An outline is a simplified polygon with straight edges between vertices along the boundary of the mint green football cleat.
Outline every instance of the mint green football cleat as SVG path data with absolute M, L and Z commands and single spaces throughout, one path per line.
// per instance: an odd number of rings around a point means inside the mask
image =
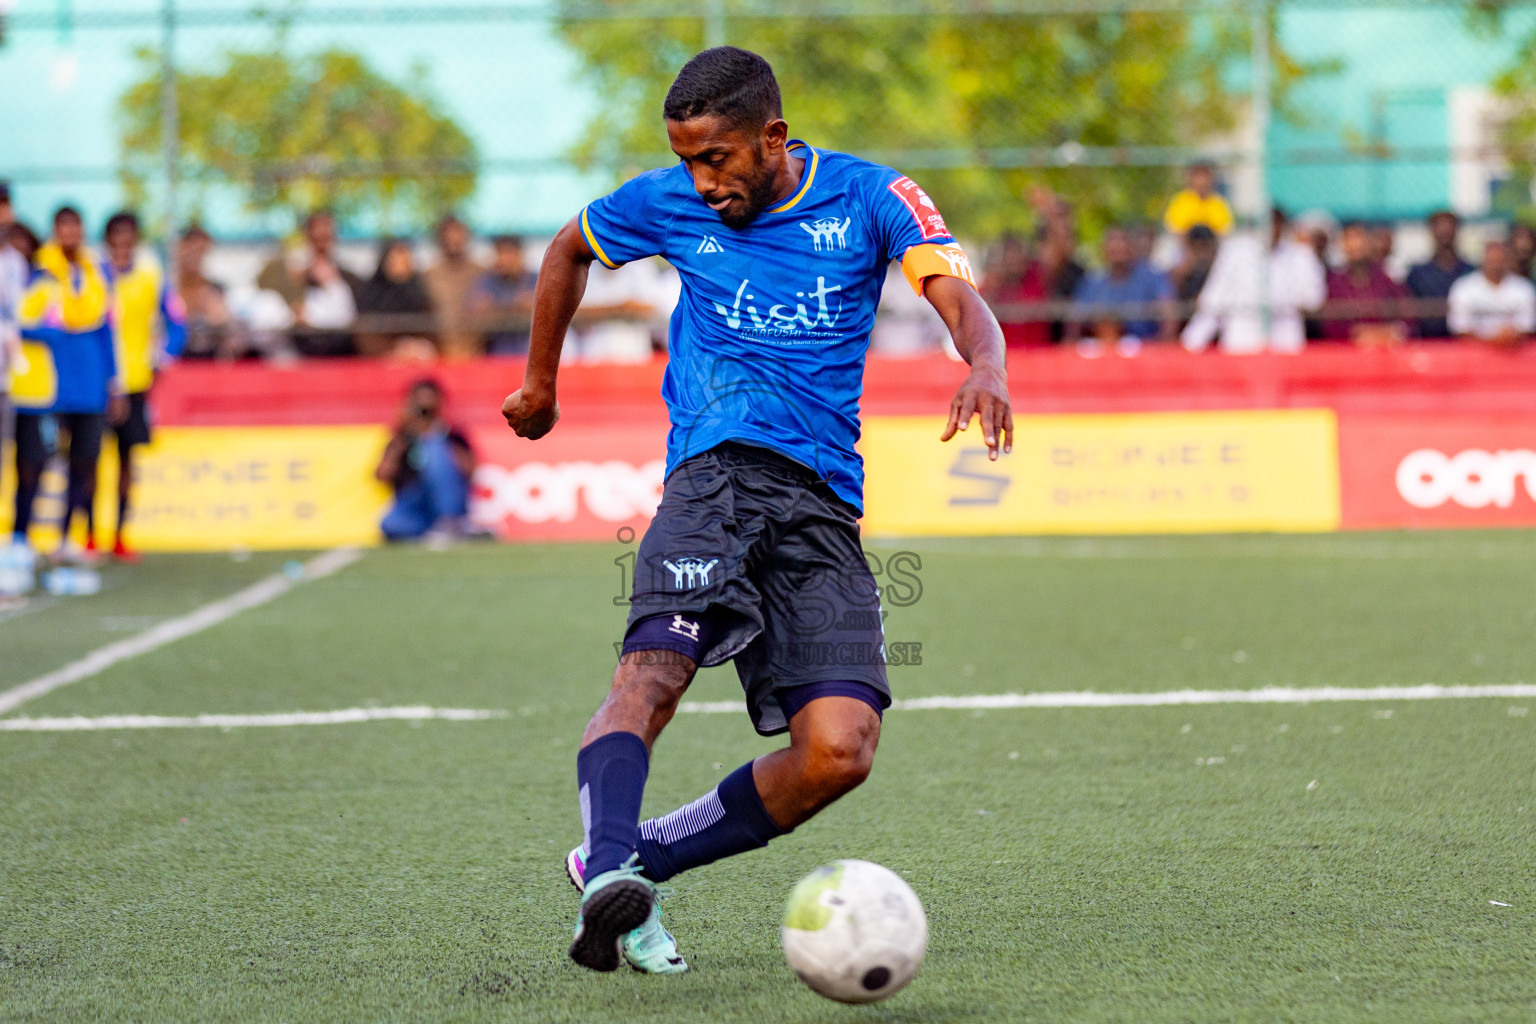
M 672 890 L 669 886 L 652 885 L 653 900 L 651 909 L 644 923 L 624 935 L 620 941 L 620 953 L 634 970 L 645 973 L 672 974 L 684 972 L 689 968 L 678 952 L 675 937 L 661 925 L 660 901 L 672 895 Z M 578 892 L 585 892 L 586 857 L 584 848 L 578 845 L 570 851 L 565 860 L 567 877 Z
M 647 924 L 654 911 L 656 901 L 653 883 L 641 877 L 638 856 L 632 856 L 622 867 L 600 874 L 585 883 L 579 921 L 568 954 L 579 965 L 598 972 L 612 972 L 622 964 L 620 941 L 631 931 Z
M 675 938 L 661 923 L 661 900 L 671 895 L 670 887 L 658 886 L 654 889 L 654 901 L 646 922 L 629 932 L 621 939 L 621 950 L 624 958 L 635 971 L 653 974 L 674 974 L 686 972 L 689 967 L 679 953 Z

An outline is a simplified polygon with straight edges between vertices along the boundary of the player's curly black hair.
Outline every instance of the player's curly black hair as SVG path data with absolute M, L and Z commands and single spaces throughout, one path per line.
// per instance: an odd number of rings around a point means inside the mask
M 723 117 L 734 125 L 754 130 L 782 116 L 782 102 L 778 84 L 770 64 L 758 54 L 732 46 L 723 46 L 706 50 L 696 55 L 681 69 L 669 90 L 663 106 L 664 118 L 674 121 L 686 121 L 700 116 L 713 115 Z

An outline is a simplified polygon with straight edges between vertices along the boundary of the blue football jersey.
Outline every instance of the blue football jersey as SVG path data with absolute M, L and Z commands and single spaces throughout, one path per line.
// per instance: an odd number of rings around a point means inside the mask
M 579 220 L 589 247 L 607 267 L 659 254 L 681 274 L 681 297 L 671 317 L 669 362 L 661 391 L 669 412 L 667 473 L 684 460 L 729 440 L 770 448 L 816 471 L 840 497 L 862 511 L 863 466 L 855 447 L 860 434 L 859 410 L 865 354 L 889 263 L 901 258 L 915 287 L 934 272 L 972 281 L 970 269 L 929 196 L 900 172 L 841 153 L 817 150 L 796 139 L 788 148 L 805 159 L 800 184 L 792 195 L 739 230 L 726 226 L 695 192 L 690 174 L 682 164 L 642 174 L 583 210 Z M 915 264 L 939 268 L 913 274 Z M 920 249 L 928 262 L 907 258 Z

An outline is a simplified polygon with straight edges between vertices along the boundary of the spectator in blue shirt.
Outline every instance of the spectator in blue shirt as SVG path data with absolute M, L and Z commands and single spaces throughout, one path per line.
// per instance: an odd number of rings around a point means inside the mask
M 1435 249 L 1430 261 L 1412 267 L 1406 279 L 1406 286 L 1415 299 L 1446 300 L 1455 281 L 1477 269 L 1461 257 L 1457 249 L 1457 237 L 1460 225 L 1459 218 L 1450 211 L 1442 210 L 1431 214 L 1427 222 L 1434 241 Z M 1453 336 L 1443 311 L 1437 314 L 1420 318 L 1418 334 L 1421 338 L 1444 339 Z
M 487 331 L 486 350 L 492 354 L 505 355 L 523 355 L 527 353 L 529 341 L 528 323 L 532 313 L 537 274 L 526 269 L 522 238 L 503 234 L 493 239 L 494 259 L 492 267 L 481 275 L 470 296 L 470 312 Z
M 1113 226 L 1105 231 L 1102 242 L 1103 269 L 1087 274 L 1072 294 L 1076 309 L 1066 340 L 1077 341 L 1086 331 L 1101 341 L 1112 344 L 1128 337 L 1146 341 L 1172 341 L 1177 327 L 1174 288 L 1169 278 L 1146 263 L 1137 261 L 1133 241 L 1125 227 Z

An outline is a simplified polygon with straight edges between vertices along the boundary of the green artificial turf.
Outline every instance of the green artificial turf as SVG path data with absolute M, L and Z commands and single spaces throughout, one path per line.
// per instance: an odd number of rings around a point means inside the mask
M 694 970 L 681 977 L 591 976 L 564 959 L 576 905 L 560 859 L 580 835 L 572 766 L 582 725 L 605 690 L 624 616 L 616 545 L 384 550 L 218 626 L 26 704 L 15 715 L 244 713 L 412 704 L 508 710 L 506 719 L 267 728 L 0 734 L 0 1020 L 768 1022 L 787 1021 L 1530 1021 L 1536 1010 L 1536 718 L 1519 699 L 1034 710 L 890 712 L 872 780 L 819 818 L 764 850 L 681 877 L 666 913 Z M 891 670 L 897 695 L 1535 682 L 1530 640 L 1536 616 L 1536 535 L 1502 533 L 1052 540 L 916 541 L 874 549 L 883 561 L 900 547 L 921 557 L 917 603 L 890 607 L 889 639 L 922 644 L 922 664 Z M 879 861 L 903 874 L 926 904 L 933 927 L 928 961 L 909 989 L 874 1007 L 840 1007 L 806 991 L 783 964 L 776 929 L 789 888 L 814 865 L 848 855 Z M 117 572 L 103 595 L 48 604 L 0 622 L 0 690 L 63 664 L 125 632 L 240 589 L 287 559 L 185 556 Z M 646 812 L 668 811 L 776 743 L 756 737 L 744 715 L 679 716 L 656 748 Z M 717 702 L 740 693 L 729 667 L 701 674 L 692 697 Z

